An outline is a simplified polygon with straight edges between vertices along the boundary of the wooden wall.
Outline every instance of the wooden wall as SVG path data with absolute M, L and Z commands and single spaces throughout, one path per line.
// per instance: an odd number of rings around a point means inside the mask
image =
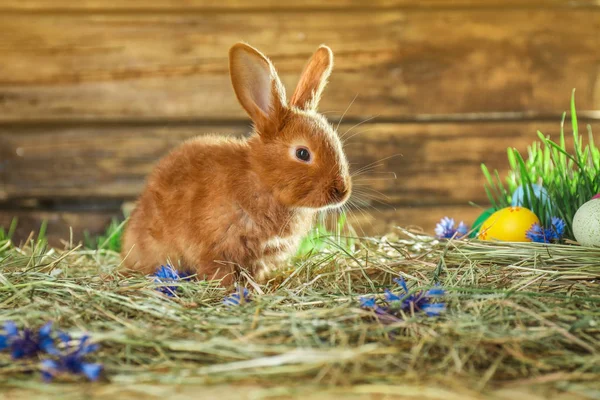
M 247 131 L 250 123 L 236 101 L 228 77 L 227 50 L 235 41 L 245 40 L 270 55 L 289 91 L 295 84 L 306 60 L 320 42 L 330 45 L 336 54 L 336 66 L 320 108 L 335 122 L 355 97 L 340 126 L 342 132 L 368 119 L 351 132 L 357 134 L 347 144 L 348 157 L 356 168 L 387 158 L 368 178 L 373 189 L 386 196 L 385 204 L 356 215 L 366 232 L 383 232 L 394 224 L 418 225 L 430 231 L 441 216 L 449 215 L 470 221 L 478 214 L 467 202 L 486 203 L 480 162 L 505 171 L 507 146 L 523 149 L 536 138 L 536 130 L 556 136 L 562 112 L 568 108 L 571 89 L 575 88 L 581 117 L 600 133 L 600 98 L 600 2 L 596 0 L 565 1 L 487 0 L 333 0 L 329 1 L 237 0 L 1 0 L 0 9 L 0 226 L 18 214 L 21 237 L 48 218 L 52 235 L 67 237 L 69 228 L 99 232 L 124 202 L 134 199 L 143 186 L 144 177 L 161 155 L 186 138 L 209 132 L 240 135 Z

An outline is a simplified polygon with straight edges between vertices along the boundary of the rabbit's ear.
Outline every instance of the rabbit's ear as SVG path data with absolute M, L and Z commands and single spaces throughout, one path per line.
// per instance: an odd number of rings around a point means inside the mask
M 304 110 L 316 110 L 322 93 L 327 83 L 327 80 L 333 68 L 333 54 L 330 48 L 322 44 L 313 55 L 304 69 L 299 82 L 289 104 Z
M 286 100 L 285 90 L 271 62 L 259 51 L 245 43 L 237 43 L 229 51 L 230 74 L 234 90 L 240 103 L 256 125 L 258 132 L 263 133 L 277 127 L 286 105 Z

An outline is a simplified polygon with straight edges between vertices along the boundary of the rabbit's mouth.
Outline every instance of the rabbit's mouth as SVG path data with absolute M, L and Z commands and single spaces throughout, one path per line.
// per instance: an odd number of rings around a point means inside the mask
M 329 193 L 329 197 L 330 203 L 335 204 L 343 205 L 348 199 L 350 195 L 350 188 L 346 186 L 338 187 L 333 186 L 335 187 L 332 187 Z
M 295 208 L 308 208 L 317 211 L 340 208 L 347 202 L 351 195 L 352 191 L 352 184 L 349 176 L 342 177 L 341 175 L 329 181 L 315 184 L 307 179 L 304 186 L 283 185 L 275 188 L 274 194 L 281 204 Z
M 342 207 L 348 200 L 350 196 L 350 191 L 349 190 L 342 192 L 337 192 L 333 194 L 329 193 L 324 196 L 322 192 L 317 201 L 317 198 L 313 198 L 313 200 L 305 201 L 301 204 L 297 204 L 296 207 L 311 209 L 315 211 L 323 211 L 331 209 L 338 209 Z
M 349 177 L 337 176 L 334 180 L 330 186 L 327 194 L 329 206 L 335 208 L 341 207 L 349 198 L 351 193 L 352 185 L 351 179 Z
M 318 209 L 319 211 L 332 210 L 341 209 L 345 203 L 346 203 L 347 199 L 344 200 L 336 203 L 331 203 L 325 206 Z
M 322 206 L 317 209 L 321 210 L 334 209 L 338 209 L 342 207 L 348 200 L 351 194 L 351 189 L 350 185 L 345 185 L 342 187 L 332 187 L 325 196 L 324 201 Z

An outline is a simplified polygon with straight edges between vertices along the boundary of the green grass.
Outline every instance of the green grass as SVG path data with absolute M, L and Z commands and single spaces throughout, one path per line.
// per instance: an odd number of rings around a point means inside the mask
M 541 132 L 537 132 L 538 140 L 527 148 L 527 158 L 523 157 L 515 148 L 508 148 L 508 158 L 510 170 L 504 183 L 498 172 L 490 173 L 488 168 L 482 163 L 482 170 L 486 179 L 485 189 L 489 199 L 496 210 L 510 205 L 512 192 L 519 186 L 525 187 L 524 205 L 536 214 L 544 225 L 548 225 L 548 215 L 561 217 L 566 223 L 566 238 L 573 239 L 572 220 L 577 209 L 600 191 L 600 150 L 596 146 L 590 126 L 586 135 L 580 133 L 575 104 L 575 90 L 571 98 L 571 107 L 572 150 L 567 145 L 565 133 L 566 112 L 563 116 L 558 142 L 553 141 Z M 533 193 L 532 184 L 540 184 L 546 188 L 549 194 L 550 204 L 539 200 Z
M 17 218 L 13 218 L 9 227 L 6 231 L 4 227 L 0 227 L 0 261 L 5 252 L 10 249 L 11 245 L 11 240 L 13 236 L 17 226 L 18 220 Z
M 109 250 L 118 253 L 121 251 L 122 236 L 125 228 L 126 220 L 121 221 L 117 218 L 113 218 L 103 234 L 93 237 L 95 236 L 90 235 L 88 231 L 84 232 L 84 246 L 89 249 L 100 250 Z
M 346 213 L 340 212 L 333 223 L 335 231 L 331 230 L 330 224 L 327 224 L 327 220 L 328 214 L 320 214 L 318 221 L 308 234 L 302 241 L 296 255 L 299 257 L 306 257 L 318 252 L 322 252 L 328 250 L 342 249 L 347 252 L 353 252 L 356 244 L 355 233 L 348 221 Z

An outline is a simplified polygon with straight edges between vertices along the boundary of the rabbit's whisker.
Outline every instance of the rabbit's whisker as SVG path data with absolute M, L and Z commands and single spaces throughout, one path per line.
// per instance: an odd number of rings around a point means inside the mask
M 383 162 L 396 157 L 403 156 L 403 154 L 402 153 L 399 153 L 392 155 L 375 161 L 367 165 L 352 173 L 351 176 L 353 177 L 355 176 L 364 170 L 369 168 L 375 165 Z
M 335 130 L 337 132 L 342 121 L 344 117 L 348 111 L 355 101 L 358 96 L 358 93 L 357 93 L 344 112 L 340 118 L 336 127 Z
M 349 136 L 351 137 L 346 137 L 352 130 L 359 126 L 376 118 L 380 116 L 379 115 L 375 115 L 375 116 L 370 117 L 356 124 L 347 130 L 341 136 L 341 138 L 344 143 L 348 141 L 353 137 L 357 135 L 356 134 Z M 358 133 L 363 133 L 366 131 L 362 131 Z

